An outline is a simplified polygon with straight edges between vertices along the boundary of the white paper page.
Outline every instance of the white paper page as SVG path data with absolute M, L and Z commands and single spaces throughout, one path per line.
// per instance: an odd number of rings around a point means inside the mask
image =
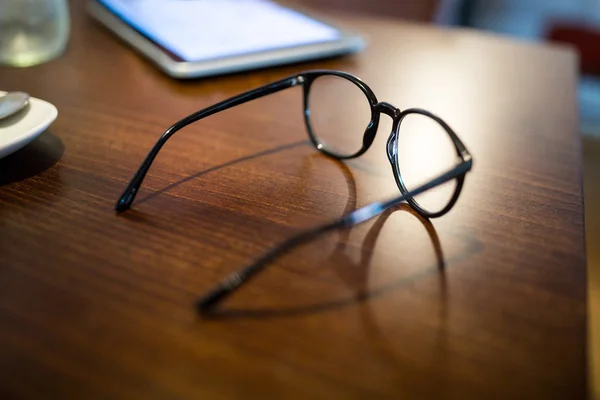
M 99 0 L 106 6 L 139 31 L 186 61 L 199 61 L 301 45 L 331 41 L 340 37 L 340 32 L 334 28 L 312 19 L 302 14 L 266 0 Z

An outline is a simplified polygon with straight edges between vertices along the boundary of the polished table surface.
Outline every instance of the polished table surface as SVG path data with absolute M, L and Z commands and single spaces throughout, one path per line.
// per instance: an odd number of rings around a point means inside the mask
M 181 83 L 167 77 L 91 20 L 74 3 L 71 42 L 65 56 L 44 65 L 25 69 L 0 68 L 0 90 L 22 90 L 56 104 L 60 115 L 51 128 L 26 148 L 0 161 L 0 393 L 2 398 L 159 398 L 163 399 L 236 398 L 504 398 L 577 399 L 586 397 L 586 285 L 581 175 L 581 146 L 577 131 L 576 54 L 564 48 L 518 43 L 471 31 L 452 31 L 388 20 L 343 16 L 337 20 L 367 36 L 369 48 L 355 56 Z M 456 207 L 446 216 L 426 222 L 403 206 L 345 232 L 333 232 L 288 254 L 224 304 L 215 317 L 200 317 L 193 311 L 194 300 L 226 274 L 253 260 L 263 251 L 300 230 L 342 215 L 345 211 L 398 193 L 384 152 L 390 122 L 383 123 L 372 149 L 360 158 L 342 164 L 319 153 L 308 143 L 301 112 L 301 89 L 289 89 L 203 120 L 174 136 L 159 155 L 131 211 L 118 215 L 112 210 L 117 197 L 159 134 L 177 119 L 230 96 L 308 68 L 333 68 L 355 73 L 369 83 L 379 98 L 402 107 L 423 107 L 440 115 L 459 133 L 476 160 Z

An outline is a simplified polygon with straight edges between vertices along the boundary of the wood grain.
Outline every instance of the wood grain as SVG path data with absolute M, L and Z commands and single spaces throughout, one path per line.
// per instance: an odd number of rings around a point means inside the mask
M 40 141 L 0 162 L 0 398 L 180 398 L 432 398 L 500 398 L 581 399 L 586 397 L 586 284 L 581 176 L 581 147 L 576 128 L 576 55 L 563 48 L 517 43 L 468 31 L 451 31 L 362 17 L 340 19 L 341 23 L 366 34 L 370 47 L 355 56 L 183 83 L 168 78 L 84 15 L 79 2 L 72 2 L 73 28 L 67 54 L 49 63 L 28 69 L 0 69 L 1 90 L 22 90 L 56 104 L 60 116 Z M 384 150 L 390 123 L 383 121 L 373 147 L 359 159 L 342 164 L 323 156 L 308 144 L 301 111 L 301 92 L 297 87 L 250 103 L 202 121 L 176 134 L 160 153 L 132 210 L 117 217 L 113 203 L 159 134 L 177 119 L 215 102 L 298 71 L 313 68 L 335 68 L 355 73 L 368 82 L 379 98 L 401 107 L 423 107 L 443 117 L 461 136 L 476 160 L 457 206 L 447 215 L 428 224 L 402 208 L 344 233 L 332 233 L 285 256 L 223 306 L 226 315 L 217 319 L 200 319 L 191 308 L 197 296 L 223 277 L 298 230 L 341 215 L 344 211 L 397 193 Z

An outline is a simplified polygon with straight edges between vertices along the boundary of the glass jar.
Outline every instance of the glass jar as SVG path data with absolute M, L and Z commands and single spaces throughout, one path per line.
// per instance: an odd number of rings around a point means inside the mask
M 0 0 L 0 64 L 24 67 L 39 64 L 57 57 L 64 51 L 68 40 L 69 30 L 69 17 L 67 0 Z

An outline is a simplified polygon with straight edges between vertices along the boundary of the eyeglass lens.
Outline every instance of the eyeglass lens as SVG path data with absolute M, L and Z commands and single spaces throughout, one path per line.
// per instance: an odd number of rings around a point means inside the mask
M 443 126 L 431 117 L 417 113 L 409 113 L 402 120 L 399 126 L 396 144 L 397 148 L 396 158 L 399 174 L 408 192 L 450 170 L 456 166 L 458 162 L 457 154 L 453 142 Z M 442 211 L 451 200 L 457 185 L 457 180 L 452 180 L 441 185 L 432 190 L 426 191 L 414 199 L 422 209 L 432 214 Z
M 371 121 L 372 113 L 369 101 L 361 89 L 351 81 L 341 77 L 330 75 L 324 75 L 318 77 L 312 82 L 307 100 L 310 112 L 309 123 L 314 135 L 327 151 L 342 156 L 350 156 L 359 152 L 363 146 L 363 139 L 365 131 Z

